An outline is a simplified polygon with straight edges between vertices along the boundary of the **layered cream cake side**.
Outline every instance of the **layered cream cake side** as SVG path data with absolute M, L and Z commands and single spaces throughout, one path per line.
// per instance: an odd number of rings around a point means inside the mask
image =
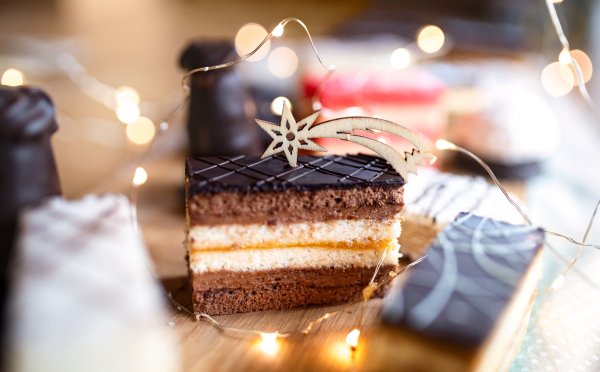
M 296 306 L 347 301 L 357 297 L 370 280 L 381 257 L 385 254 L 379 277 L 398 267 L 398 242 L 405 181 L 381 158 L 362 155 L 341 156 L 300 156 L 297 168 L 290 168 L 284 157 L 275 156 L 264 159 L 249 157 L 189 158 L 186 165 L 187 211 L 187 236 L 186 243 L 195 312 L 215 315 L 292 307 Z M 381 296 L 384 290 L 375 294 Z
M 411 259 L 416 259 L 420 257 L 439 232 L 461 212 L 472 213 L 477 215 L 515 224 L 521 224 L 525 221 L 496 185 L 490 184 L 482 177 L 474 177 L 441 172 L 431 168 L 419 168 L 419 176 L 409 175 L 410 187 L 406 190 L 404 198 L 406 206 L 402 213 L 404 217 L 403 228 L 405 233 L 400 237 L 401 253 Z M 510 194 L 511 198 L 524 208 L 522 201 L 515 195 Z

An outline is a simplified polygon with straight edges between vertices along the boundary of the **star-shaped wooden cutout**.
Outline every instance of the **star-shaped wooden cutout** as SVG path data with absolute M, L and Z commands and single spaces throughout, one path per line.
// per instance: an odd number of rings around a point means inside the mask
M 296 122 L 287 104 L 283 101 L 283 107 L 280 125 L 256 119 L 257 124 L 267 132 L 274 139 L 260 158 L 264 158 L 278 153 L 282 151 L 284 152 L 291 167 L 297 167 L 297 161 L 298 149 L 327 152 L 327 150 L 309 139 L 309 130 L 321 111 L 319 110 L 298 122 Z

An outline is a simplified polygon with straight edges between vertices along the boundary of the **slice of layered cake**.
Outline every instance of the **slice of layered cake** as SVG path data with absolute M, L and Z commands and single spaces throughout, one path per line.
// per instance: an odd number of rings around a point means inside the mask
M 401 212 L 403 208 L 403 188 L 405 181 L 384 159 L 363 155 L 325 156 L 298 156 L 298 167 L 291 168 L 283 156 L 272 156 L 264 159 L 243 156 L 231 157 L 189 158 L 186 163 L 187 247 L 195 313 L 217 315 L 294 307 L 310 304 L 331 303 L 355 299 L 369 282 L 382 255 L 386 252 L 379 275 L 386 277 L 391 270 L 397 270 Z M 383 290 L 374 294 L 382 297 Z

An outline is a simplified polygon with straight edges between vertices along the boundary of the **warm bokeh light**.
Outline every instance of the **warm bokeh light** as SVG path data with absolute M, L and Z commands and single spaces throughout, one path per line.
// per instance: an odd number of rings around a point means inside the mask
M 574 76 L 569 67 L 559 62 L 553 62 L 544 68 L 541 75 L 542 84 L 545 90 L 551 95 L 556 97 L 564 95 L 571 91 L 574 84 Z
M 151 120 L 145 117 L 140 117 L 132 123 L 128 124 L 126 129 L 127 137 L 133 142 L 137 144 L 143 144 L 147 143 L 152 140 L 155 134 L 155 127 Z
M 144 184 L 147 180 L 147 172 L 141 167 L 137 167 L 134 175 L 133 184 L 137 186 Z
M 278 47 L 270 53 L 268 60 L 268 68 L 272 74 L 279 78 L 286 78 L 292 76 L 296 71 L 298 67 L 298 58 L 296 54 L 292 49 L 285 47 Z
M 562 48 L 564 49 L 560 52 L 559 57 L 558 59 L 560 63 L 565 64 L 570 64 L 571 62 L 571 56 L 568 49 L 566 48 Z
M 24 79 L 23 75 L 20 71 L 10 68 L 12 69 L 7 69 L 3 74 L 1 79 L 1 83 L 2 85 L 11 86 L 18 86 L 23 85 L 24 81 Z
M 264 27 L 258 24 L 250 23 L 242 27 L 238 32 L 235 39 L 235 46 L 237 53 L 241 56 L 245 55 L 253 51 L 257 47 L 258 47 L 268 34 Z M 267 41 L 255 54 L 247 59 L 245 60 L 253 62 L 261 60 L 266 56 L 270 48 L 270 41 Z
M 273 36 L 278 37 L 279 37 L 283 34 L 284 28 L 283 24 L 279 24 L 272 32 Z
M 120 121 L 124 123 L 129 124 L 135 122 L 139 118 L 140 112 L 139 107 L 134 103 L 130 102 L 126 102 L 118 106 L 117 111 L 117 116 Z
M 122 86 L 117 89 L 115 93 L 115 98 L 118 105 L 121 105 L 128 102 L 133 103 L 137 105 L 140 100 L 138 93 L 132 88 L 126 86 Z
M 410 62 L 410 54 L 407 50 L 403 48 L 399 48 L 394 51 L 391 56 L 391 63 L 394 68 L 398 69 L 402 69 L 406 67 L 407 67 Z
M 291 107 L 291 102 L 285 97 L 280 96 L 280 97 L 275 98 L 272 102 L 271 107 L 272 112 L 277 115 L 282 115 L 284 102 L 290 109 L 291 111 L 292 105 Z
M 552 0 L 553 3 L 559 3 L 563 2 L 563 0 Z
M 441 150 L 452 149 L 456 148 L 456 146 L 452 143 L 443 139 L 441 139 L 437 141 L 436 144 L 437 149 Z
M 587 55 L 587 54 L 580 50 L 571 50 L 570 53 L 571 57 L 576 60 L 580 68 L 584 82 L 587 83 L 591 79 L 593 70 L 591 59 Z M 574 85 L 578 86 L 579 84 L 574 66 L 570 64 L 568 66 L 571 71 L 574 78 Z
M 259 345 L 262 351 L 269 355 L 273 355 L 277 353 L 279 346 L 277 342 L 277 338 L 278 334 L 277 332 L 273 333 L 261 333 L 262 341 Z
M 360 333 L 361 332 L 357 329 L 353 329 L 347 336 L 346 339 L 346 343 L 353 348 L 356 348 L 358 344 L 358 340 Z
M 565 279 L 564 275 L 561 275 L 552 283 L 551 287 L 552 289 L 556 289 L 561 288 L 564 284 Z
M 417 42 L 420 49 L 427 53 L 433 53 L 439 51 L 442 47 L 444 43 L 445 39 L 444 33 L 439 27 L 430 25 L 423 28 L 419 33 L 417 38 Z

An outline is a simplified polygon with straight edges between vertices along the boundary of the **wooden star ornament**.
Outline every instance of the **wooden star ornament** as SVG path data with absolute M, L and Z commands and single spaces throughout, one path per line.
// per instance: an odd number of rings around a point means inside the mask
M 408 171 L 417 175 L 416 164 L 426 166 L 424 159 L 431 159 L 430 163 L 434 161 L 435 157 L 425 142 L 410 130 L 398 124 L 386 120 L 369 117 L 347 117 L 335 119 L 313 125 L 321 110 L 317 111 L 297 123 L 288 107 L 284 102 L 280 126 L 260 120 L 255 121 L 274 139 L 260 158 L 268 157 L 283 151 L 291 167 L 297 166 L 298 149 L 327 152 L 327 150 L 310 139 L 315 138 L 336 138 L 356 143 L 368 148 L 387 160 L 398 173 L 407 181 Z M 415 146 L 412 151 L 401 154 L 393 148 L 374 139 L 354 134 L 354 130 L 363 130 L 368 131 L 377 130 L 400 136 Z

